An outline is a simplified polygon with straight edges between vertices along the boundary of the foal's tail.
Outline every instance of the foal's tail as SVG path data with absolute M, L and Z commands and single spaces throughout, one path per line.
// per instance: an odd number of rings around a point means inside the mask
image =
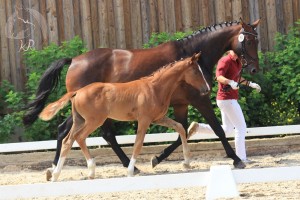
M 39 114 L 43 109 L 45 107 L 46 101 L 51 92 L 57 87 L 60 77 L 61 72 L 64 66 L 68 64 L 68 65 L 71 64 L 72 60 L 71 58 L 65 58 L 56 61 L 51 64 L 51 65 L 45 72 L 41 78 L 40 81 L 36 94 L 36 96 L 35 100 L 30 103 L 26 106 L 26 109 L 29 109 L 25 115 L 24 114 L 23 121 L 24 125 L 31 125 L 37 119 Z
M 54 102 L 49 104 L 49 105 L 45 107 L 39 115 L 39 118 L 45 121 L 51 120 L 57 113 L 60 110 L 66 106 L 70 100 L 76 93 L 77 92 L 71 92 L 67 93 L 62 97 L 58 100 Z

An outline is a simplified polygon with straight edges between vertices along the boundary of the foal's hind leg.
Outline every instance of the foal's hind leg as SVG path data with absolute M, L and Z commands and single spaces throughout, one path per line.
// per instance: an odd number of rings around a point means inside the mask
M 58 129 L 57 142 L 56 152 L 54 160 L 52 164 L 52 168 L 48 168 L 46 172 L 46 180 L 48 181 L 51 179 L 53 171 L 57 165 L 59 158 L 61 150 L 63 138 L 64 139 L 70 131 L 71 127 L 72 127 L 73 121 L 72 116 L 69 116 L 63 123 L 59 125 Z
M 83 129 L 79 132 L 77 133 L 75 137 L 77 142 L 79 145 L 86 159 L 89 172 L 88 174 L 88 178 L 90 179 L 94 179 L 95 175 L 96 162 L 95 162 L 94 158 L 92 158 L 89 150 L 87 147 L 86 143 L 86 139 L 93 131 L 97 129 L 98 126 L 90 124 L 85 124 Z
M 165 117 L 161 119 L 154 122 L 152 123 L 159 125 L 165 126 L 169 128 L 175 129 L 179 134 L 181 139 L 183 148 L 184 162 L 184 166 L 187 167 L 189 166 L 190 162 L 190 153 L 189 148 L 187 143 L 186 132 L 182 125 L 182 124 L 179 123 L 165 116 Z
M 72 146 L 75 140 L 74 139 L 73 134 L 72 136 L 73 127 L 72 127 L 69 133 L 65 139 L 63 140 L 61 152 L 57 165 L 53 171 L 51 180 L 52 182 L 57 181 L 58 178 L 60 174 L 64 164 L 66 157 Z

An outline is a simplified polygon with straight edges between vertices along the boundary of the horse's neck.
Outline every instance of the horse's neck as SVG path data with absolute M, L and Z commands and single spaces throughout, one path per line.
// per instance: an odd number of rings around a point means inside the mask
M 180 83 L 182 79 L 183 75 L 183 71 L 185 70 L 184 66 L 180 65 L 181 66 L 173 66 L 161 69 L 161 70 L 157 72 L 151 77 L 149 77 L 149 82 L 155 91 L 160 91 L 160 92 L 155 94 L 160 96 L 161 99 L 166 99 L 166 100 L 170 98 L 172 94 Z
M 195 53 L 197 53 L 201 51 L 201 55 L 199 63 L 203 70 L 212 75 L 212 73 L 214 66 L 226 51 L 232 49 L 231 44 L 231 38 L 237 34 L 236 31 L 238 31 L 238 25 L 234 25 L 222 28 L 220 27 L 216 30 L 208 30 L 200 31 L 184 39 L 177 41 L 178 49 L 181 49 L 179 56 L 184 57 L 191 56 Z

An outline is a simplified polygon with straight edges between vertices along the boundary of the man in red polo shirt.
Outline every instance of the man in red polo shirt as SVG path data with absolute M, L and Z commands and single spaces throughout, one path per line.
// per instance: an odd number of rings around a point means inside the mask
M 235 145 L 236 153 L 244 163 L 251 162 L 247 158 L 246 153 L 245 140 L 246 128 L 246 124 L 243 113 L 239 104 L 238 103 L 238 91 L 239 87 L 238 82 L 240 81 L 244 85 L 246 85 L 255 89 L 259 92 L 261 91 L 261 87 L 257 84 L 246 80 L 240 76 L 242 65 L 240 61 L 234 51 L 230 50 L 227 55 L 221 58 L 218 63 L 216 71 L 216 80 L 218 81 L 217 104 L 221 111 L 222 121 L 223 125 L 222 126 L 226 134 L 235 131 Z M 197 132 L 202 133 L 214 133 L 209 125 L 200 123 L 192 122 L 188 130 L 188 137 L 190 137 Z

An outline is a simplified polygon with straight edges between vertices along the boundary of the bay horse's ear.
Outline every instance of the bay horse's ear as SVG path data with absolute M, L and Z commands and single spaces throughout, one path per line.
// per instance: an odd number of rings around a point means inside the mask
M 257 20 L 250 25 L 254 28 L 256 28 L 258 26 L 261 20 L 262 19 L 259 19 Z

